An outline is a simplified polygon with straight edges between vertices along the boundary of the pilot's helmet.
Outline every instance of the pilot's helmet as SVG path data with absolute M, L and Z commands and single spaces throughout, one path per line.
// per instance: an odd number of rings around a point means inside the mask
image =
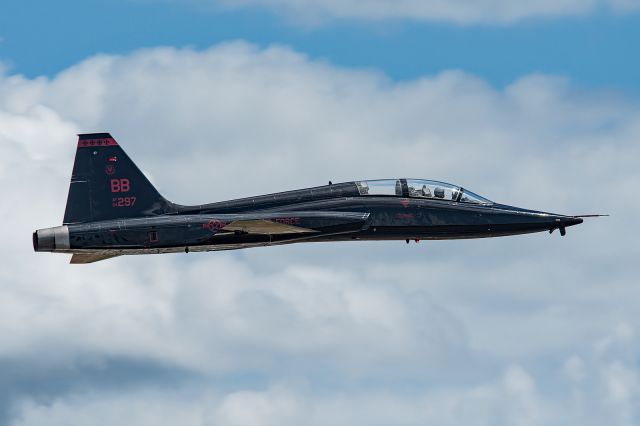
M 434 189 L 434 193 L 435 197 L 440 198 L 444 198 L 444 189 L 439 187 L 437 187 Z

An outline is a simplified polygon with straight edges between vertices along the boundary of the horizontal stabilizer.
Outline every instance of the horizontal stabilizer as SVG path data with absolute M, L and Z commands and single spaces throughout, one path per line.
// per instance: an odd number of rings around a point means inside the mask
M 247 233 L 252 234 L 270 235 L 283 234 L 296 234 L 313 233 L 318 231 L 311 229 L 295 226 L 285 224 L 262 219 L 250 219 L 248 220 L 236 220 L 223 227 L 221 230 Z
M 103 260 L 119 256 L 118 254 L 98 253 L 74 253 L 71 258 L 70 263 L 73 264 L 83 264 L 92 263 Z

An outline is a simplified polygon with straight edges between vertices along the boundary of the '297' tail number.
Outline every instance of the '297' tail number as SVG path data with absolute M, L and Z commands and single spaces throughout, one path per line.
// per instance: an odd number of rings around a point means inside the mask
M 112 198 L 112 207 L 133 207 L 136 201 L 136 197 L 134 196 L 131 196 L 127 197 L 116 197 Z

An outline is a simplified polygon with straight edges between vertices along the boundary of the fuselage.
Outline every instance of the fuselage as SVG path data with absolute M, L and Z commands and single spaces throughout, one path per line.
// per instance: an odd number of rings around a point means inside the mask
M 343 183 L 194 206 L 171 205 L 169 211 L 161 215 L 138 218 L 127 218 L 68 225 L 39 231 L 34 234 L 36 250 L 72 252 L 96 251 L 123 254 L 221 250 L 300 242 L 367 240 L 427 240 L 495 237 L 561 229 L 564 234 L 564 228 L 583 222 L 580 218 L 524 209 L 495 203 L 472 203 L 459 200 L 431 197 L 412 197 L 408 191 L 390 195 L 363 195 L 356 182 Z M 244 220 L 264 220 L 287 226 L 315 231 L 306 233 L 255 232 L 225 229 L 229 224 Z
M 583 222 L 581 218 L 522 209 L 494 203 L 461 187 L 438 181 L 415 179 L 366 180 L 334 184 L 194 206 L 185 206 L 172 203 L 162 196 L 109 133 L 92 133 L 79 135 L 65 212 L 62 226 L 37 230 L 32 236 L 35 251 L 74 253 L 71 263 L 88 263 L 119 255 L 187 251 L 227 250 L 259 246 L 306 242 L 365 240 L 406 240 L 480 238 L 559 230 L 564 236 L 566 227 Z

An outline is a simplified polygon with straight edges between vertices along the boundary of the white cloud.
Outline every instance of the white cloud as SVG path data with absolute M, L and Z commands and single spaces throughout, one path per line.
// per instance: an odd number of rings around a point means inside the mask
M 307 424 L 311 426 L 332 424 L 337 426 L 358 424 L 369 425 L 454 425 L 465 424 L 484 425 L 507 424 L 511 425 L 572 424 L 599 425 L 603 422 L 619 425 L 631 425 L 637 413 L 634 402 L 629 399 L 640 396 L 636 385 L 632 394 L 625 395 L 626 403 L 622 405 L 611 404 L 611 398 L 619 397 L 619 389 L 611 389 L 611 381 L 631 381 L 625 370 L 631 366 L 615 363 L 611 365 L 599 364 L 592 365 L 593 380 L 588 383 L 560 383 L 558 387 L 573 397 L 559 400 L 556 396 L 558 390 L 546 392 L 538 388 L 532 375 L 520 366 L 511 364 L 490 380 L 468 386 L 452 385 L 438 389 L 417 389 L 411 392 L 374 386 L 361 390 L 317 391 L 307 384 L 276 381 L 264 389 L 248 389 L 223 392 L 215 386 L 176 387 L 170 390 L 144 389 L 122 392 L 66 396 L 47 403 L 25 399 L 16 408 L 15 425 L 107 425 L 125 422 L 130 425 L 170 424 L 193 425 L 258 426 Z
M 618 13 L 632 12 L 640 9 L 640 3 L 636 0 L 542 0 L 536 1 L 512 0 L 370 0 L 365 2 L 354 0 L 314 0 L 310 1 L 290 0 L 219 0 L 215 2 L 230 7 L 263 7 L 289 16 L 291 21 L 300 24 L 317 23 L 333 19 L 354 19 L 370 21 L 395 20 L 426 21 L 442 21 L 460 24 L 494 23 L 507 24 L 531 18 L 548 18 L 591 14 L 603 8 Z
M 376 72 L 343 69 L 278 46 L 262 50 L 243 43 L 229 43 L 203 51 L 157 48 L 120 56 L 94 56 L 51 78 L 30 79 L 4 73 L 0 78 L 0 177 L 3 187 L 0 220 L 3 225 L 0 313 L 0 361 L 21 369 L 0 373 L 14 390 L 9 398 L 0 385 L 0 410 L 8 403 L 24 423 L 90 424 L 86 419 L 113 406 L 115 417 L 93 416 L 96 422 L 113 423 L 134 405 L 146 407 L 131 423 L 179 422 L 198 425 L 211 418 L 234 424 L 252 421 L 250 405 L 268 422 L 295 423 L 309 415 L 319 424 L 342 423 L 371 423 L 371 416 L 406 416 L 406 425 L 431 417 L 435 424 L 459 424 L 468 418 L 491 425 L 527 413 L 524 423 L 546 424 L 564 403 L 571 406 L 570 415 L 586 424 L 611 417 L 623 424 L 637 421 L 638 380 L 636 331 L 638 290 L 633 265 L 639 254 L 635 221 L 638 213 L 640 106 L 613 93 L 579 91 L 562 78 L 530 74 L 500 90 L 465 72 L 452 71 L 407 82 L 395 82 Z M 454 181 L 499 201 L 563 213 L 608 212 L 614 216 L 571 228 L 565 238 L 549 234 L 481 241 L 304 245 L 221 253 L 120 258 L 88 266 L 68 266 L 66 256 L 32 253 L 30 231 L 61 223 L 77 132 L 111 131 L 137 163 L 152 174 L 160 191 L 175 202 L 197 203 L 360 178 L 411 176 Z M 154 365 L 158 376 L 176 370 L 189 376 L 180 388 L 196 399 L 151 389 L 148 383 L 130 374 L 133 384 L 114 393 L 95 374 L 119 374 L 112 360 Z M 246 375 L 258 381 L 229 390 L 216 384 Z M 67 379 L 46 379 L 62 371 L 72 372 Z

